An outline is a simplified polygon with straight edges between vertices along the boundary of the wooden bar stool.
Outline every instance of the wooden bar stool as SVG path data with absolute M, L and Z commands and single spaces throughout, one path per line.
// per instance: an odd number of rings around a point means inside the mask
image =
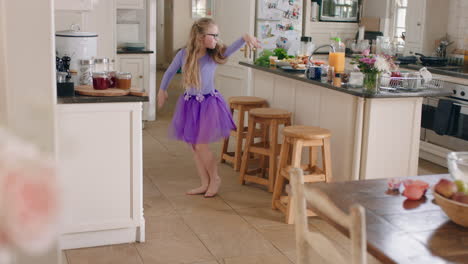
M 231 131 L 230 137 L 231 136 L 236 138 L 235 152 L 228 152 L 229 137 L 224 140 L 222 148 L 221 157 L 221 163 L 228 161 L 232 163 L 235 170 L 239 171 L 241 162 L 242 152 L 242 146 L 243 140 L 247 134 L 247 127 L 244 126 L 244 119 L 245 113 L 250 111 L 251 109 L 265 107 L 267 106 L 267 101 L 263 98 L 251 96 L 239 96 L 235 97 L 230 97 L 228 100 L 230 108 L 232 114 L 236 110 L 238 111 L 237 128 L 235 131 Z M 259 132 L 257 131 L 256 135 L 260 136 Z
M 290 224 L 294 223 L 294 206 L 289 188 L 286 189 L 287 196 L 282 196 L 287 181 L 290 181 L 289 171 L 291 167 L 300 168 L 304 169 L 304 182 L 308 183 L 319 182 L 329 182 L 331 179 L 331 165 L 330 142 L 331 132 L 323 128 L 307 126 L 288 126 L 283 131 L 284 138 L 281 150 L 272 201 L 272 205 L 273 209 L 278 209 L 284 213 L 286 217 L 286 223 Z M 302 153 L 303 147 L 309 147 L 309 162 L 306 164 L 301 164 Z M 322 165 L 320 169 L 317 165 L 317 155 L 320 148 L 322 153 Z M 309 215 L 316 215 L 311 211 L 309 210 Z
M 291 125 L 291 112 L 286 110 L 271 108 L 258 108 L 256 109 L 252 109 L 249 113 L 249 122 L 248 129 L 240 171 L 240 180 L 241 184 L 245 184 L 245 182 L 252 182 L 263 185 L 268 186 L 268 191 L 273 192 L 276 173 L 277 157 L 281 146 L 278 143 L 278 130 L 280 125 L 288 126 Z M 248 171 L 249 160 L 252 155 L 250 154 L 256 154 L 260 155 L 260 167 L 256 169 Z M 263 134 L 262 141 L 254 144 L 254 132 L 256 128 L 256 124 L 260 124 L 263 128 L 262 130 Z M 256 176 L 260 171 L 264 177 L 266 172 L 265 160 L 268 156 L 268 179 Z

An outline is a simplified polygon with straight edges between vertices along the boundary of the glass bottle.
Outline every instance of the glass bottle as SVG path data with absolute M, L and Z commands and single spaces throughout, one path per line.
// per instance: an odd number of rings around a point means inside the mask
M 344 73 L 345 63 L 345 44 L 340 41 L 342 40 L 338 37 L 331 39 L 334 41 L 330 44 L 334 47 L 334 53 L 333 50 L 329 53 L 329 65 L 334 67 L 334 72 L 337 73 Z

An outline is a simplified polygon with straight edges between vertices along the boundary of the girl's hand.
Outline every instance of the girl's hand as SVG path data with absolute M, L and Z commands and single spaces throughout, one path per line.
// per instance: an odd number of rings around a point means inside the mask
M 160 89 L 158 93 L 157 98 L 158 109 L 162 108 L 162 106 L 163 106 L 165 102 L 168 97 L 168 95 L 167 91 Z
M 243 37 L 243 38 L 246 43 L 246 44 L 250 49 L 255 48 L 260 48 L 261 46 L 260 47 L 261 42 L 255 38 L 255 37 L 248 34 L 244 34 Z

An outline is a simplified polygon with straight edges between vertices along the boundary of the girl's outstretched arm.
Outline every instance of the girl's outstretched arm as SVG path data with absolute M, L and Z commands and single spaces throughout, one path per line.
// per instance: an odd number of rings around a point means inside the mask
M 166 71 L 161 82 L 160 88 L 158 92 L 157 99 L 158 108 L 161 108 L 164 104 L 166 100 L 168 97 L 167 91 L 169 84 L 173 77 L 180 68 L 182 66 L 183 58 L 185 53 L 185 49 L 181 49 L 176 55 L 172 62 Z
M 227 48 L 223 55 L 227 57 L 231 55 L 239 49 L 245 44 L 251 48 L 255 47 L 256 48 L 260 48 L 260 41 L 258 41 L 255 37 L 248 34 L 244 34 L 243 36 L 234 42 L 229 46 Z

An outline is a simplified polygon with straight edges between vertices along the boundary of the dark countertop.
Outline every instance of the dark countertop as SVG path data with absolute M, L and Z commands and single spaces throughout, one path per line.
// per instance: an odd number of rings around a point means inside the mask
M 344 87 L 336 87 L 328 83 L 323 83 L 319 81 L 311 80 L 306 78 L 303 73 L 295 73 L 287 72 L 281 69 L 258 66 L 251 63 L 239 62 L 239 64 L 245 66 L 253 68 L 259 70 L 279 75 L 284 77 L 293 79 L 320 86 L 337 91 L 349 94 L 356 96 L 367 98 L 393 98 L 416 97 L 432 97 L 447 96 L 452 94 L 452 92 L 448 90 L 432 89 L 425 89 L 420 91 L 414 92 L 402 92 L 404 91 L 393 92 L 381 91 L 377 94 L 370 94 L 364 93 L 363 88 L 353 88 L 342 86 Z
M 135 51 L 119 50 L 117 50 L 117 54 L 151 54 L 155 52 L 150 50 Z
M 405 68 L 414 70 L 418 70 L 424 67 L 425 67 L 431 72 L 437 74 L 445 75 L 459 78 L 468 79 L 468 73 L 453 71 L 447 70 L 450 68 L 456 68 L 459 66 L 453 66 L 437 67 L 425 66 L 417 64 L 409 64 L 407 65 L 400 65 L 401 68 Z
M 117 103 L 138 102 L 149 102 L 149 96 L 135 96 L 131 95 L 123 96 L 90 96 L 76 95 L 71 97 L 58 97 L 57 102 L 59 104 L 70 104 L 93 103 Z

